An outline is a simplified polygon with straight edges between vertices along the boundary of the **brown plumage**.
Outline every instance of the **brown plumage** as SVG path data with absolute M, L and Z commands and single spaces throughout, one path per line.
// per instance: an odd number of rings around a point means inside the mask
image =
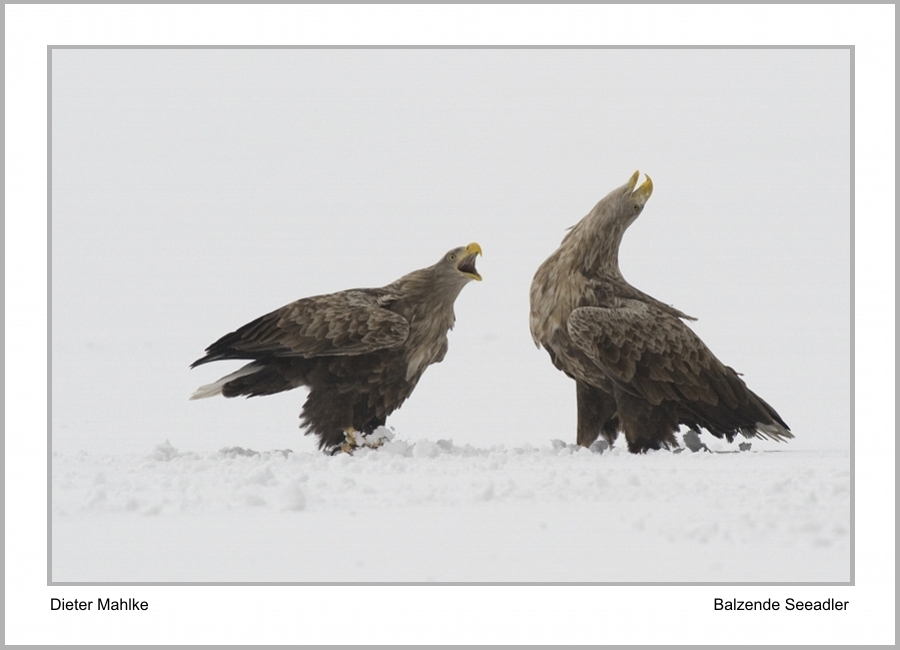
M 207 348 L 205 356 L 192 363 L 191 367 L 222 359 L 244 359 L 252 361 L 241 369 L 195 391 L 192 400 L 220 394 L 226 397 L 268 395 L 302 386 L 310 389 L 301 413 L 302 426 L 318 436 L 319 448 L 329 450 L 340 446 L 347 451 L 357 443 L 356 433 L 368 434 L 385 424 L 386 418 L 409 397 L 428 365 L 442 361 L 448 349 L 447 333 L 455 323 L 453 305 L 461 290 L 471 280 L 482 280 L 475 267 L 475 259 L 482 251 L 477 242 L 448 251 L 435 265 L 409 273 L 383 288 L 355 289 L 301 299 L 265 315 L 224 336 Z
M 577 444 L 589 447 L 601 434 L 611 445 L 621 430 L 632 453 L 679 446 L 674 435 L 682 424 L 696 432 L 701 427 L 730 441 L 739 433 L 746 437 L 792 438 L 789 428 L 773 408 L 748 388 L 735 370 L 722 364 L 683 321 L 695 319 L 631 286 L 622 276 L 618 262 L 618 251 L 626 228 L 639 216 L 652 192 L 650 177 L 637 189 L 638 171 L 628 183 L 606 195 L 564 238 L 559 248 L 537 269 L 531 288 L 530 328 L 536 345 L 546 348 L 554 365 L 575 380 L 578 415 Z

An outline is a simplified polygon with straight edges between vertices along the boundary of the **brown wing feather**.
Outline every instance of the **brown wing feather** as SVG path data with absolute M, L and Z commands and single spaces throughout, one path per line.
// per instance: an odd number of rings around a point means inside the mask
M 207 348 L 207 355 L 193 364 L 194 366 L 225 358 L 303 357 L 308 358 L 322 356 L 357 355 L 398 346 L 406 340 L 409 334 L 409 324 L 404 317 L 386 308 L 391 298 L 376 290 L 350 290 L 337 293 L 301 299 L 263 316 L 224 336 Z
M 571 338 L 620 389 L 656 405 L 668 401 L 680 404 L 679 417 L 681 423 L 705 427 L 713 434 L 731 440 L 735 434 L 766 437 L 778 440 L 794 437 L 776 411 L 749 389 L 733 369 L 721 363 L 695 334 L 677 318 L 646 303 L 625 300 L 619 308 L 583 307 L 573 310 L 566 324 Z
M 623 301 L 623 307 L 583 307 L 573 310 L 567 324 L 569 333 L 575 343 L 621 387 L 657 405 L 664 400 L 700 401 L 715 405 L 721 400 L 733 409 L 740 401 L 734 390 L 733 380 L 742 383 L 735 373 L 723 365 L 694 333 L 677 318 L 638 301 Z

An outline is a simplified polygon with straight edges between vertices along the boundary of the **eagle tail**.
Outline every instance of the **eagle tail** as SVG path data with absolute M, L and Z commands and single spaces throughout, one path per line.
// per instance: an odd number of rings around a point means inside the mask
M 225 376 L 213 383 L 202 386 L 195 391 L 190 398 L 192 400 L 208 398 L 223 393 L 224 386 L 232 381 L 255 373 L 263 369 L 263 365 L 256 362 L 251 362 L 238 370 L 230 374 Z
M 751 397 L 758 405 L 758 412 L 767 417 L 762 418 L 755 423 L 755 430 L 749 434 L 742 430 L 742 434 L 746 437 L 768 438 L 780 442 L 794 438 L 794 436 L 789 427 L 776 411 L 764 400 L 751 390 L 747 389 Z
M 746 438 L 766 438 L 780 442 L 795 438 L 788 426 L 775 410 L 761 398 L 748 388 L 744 388 L 745 398 L 742 403 L 734 407 L 730 407 L 721 400 L 716 404 L 710 404 L 702 401 L 682 402 L 680 406 L 683 410 L 678 424 L 683 424 L 696 431 L 702 427 L 718 438 L 725 438 L 730 444 L 738 434 Z
M 750 430 L 742 430 L 742 434 L 747 437 L 769 438 L 776 441 L 781 442 L 785 440 L 795 438 L 788 428 L 782 426 L 777 422 L 765 423 L 761 422 L 757 422 L 755 428 Z

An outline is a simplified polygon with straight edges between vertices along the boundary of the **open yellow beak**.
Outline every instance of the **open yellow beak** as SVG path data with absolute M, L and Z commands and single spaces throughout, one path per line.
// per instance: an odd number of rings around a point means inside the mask
M 645 174 L 645 180 L 643 184 L 635 190 L 635 187 L 639 178 L 640 172 L 636 171 L 629 180 L 629 186 L 632 191 L 632 196 L 638 200 L 643 204 L 648 200 L 652 193 L 653 189 L 653 184 L 651 178 Z
M 477 271 L 475 264 L 477 255 L 483 255 L 481 247 L 478 243 L 473 242 L 468 245 L 465 250 L 465 254 L 457 266 L 458 270 L 465 275 L 477 281 L 481 281 L 482 277 Z

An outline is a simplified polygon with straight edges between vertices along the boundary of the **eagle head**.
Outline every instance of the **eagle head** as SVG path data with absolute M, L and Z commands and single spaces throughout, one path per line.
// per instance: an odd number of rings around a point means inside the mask
M 447 253 L 442 261 L 441 265 L 451 269 L 468 280 L 482 281 L 482 277 L 478 272 L 475 264 L 477 256 L 483 254 L 480 245 L 474 242 L 466 246 L 460 247 L 453 249 Z
M 627 183 L 614 191 L 606 198 L 610 200 L 611 213 L 624 221 L 626 227 L 632 223 L 642 211 L 653 190 L 653 184 L 651 178 L 645 174 L 645 180 L 638 188 L 637 183 L 640 175 L 640 171 L 635 171 Z
M 649 176 L 645 176 L 645 182 L 637 186 L 640 172 L 636 170 L 627 183 L 615 189 L 598 202 L 587 216 L 571 229 L 591 232 L 613 243 L 617 249 L 625 230 L 635 221 L 642 211 L 653 190 L 653 183 Z

